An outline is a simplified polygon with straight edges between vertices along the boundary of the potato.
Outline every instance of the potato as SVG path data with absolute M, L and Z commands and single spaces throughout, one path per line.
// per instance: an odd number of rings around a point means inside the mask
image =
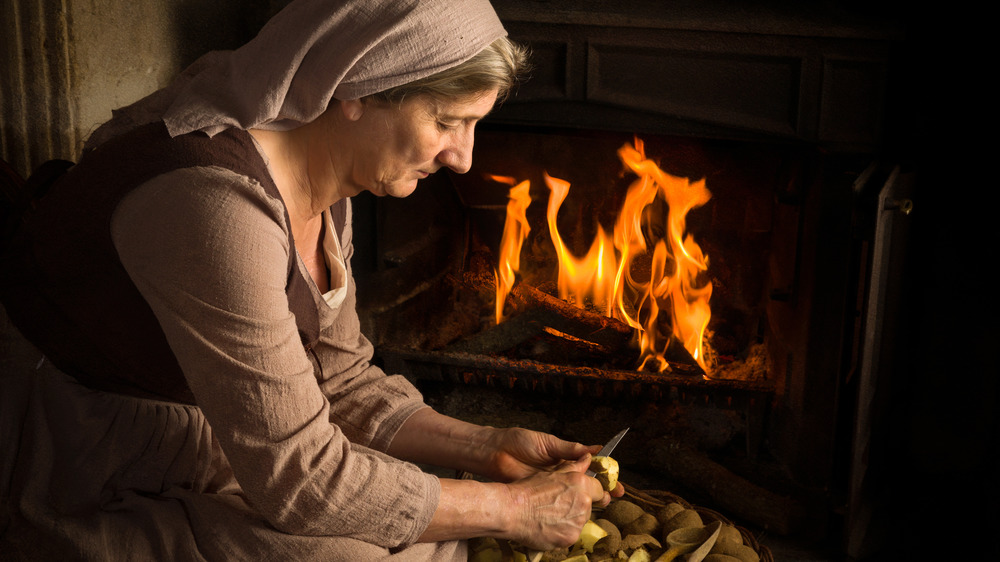
M 543 552 L 541 558 L 541 562 L 561 562 L 571 555 L 568 547 L 563 547 Z
M 594 546 L 600 539 L 605 537 L 608 533 L 599 525 L 592 520 L 587 520 L 582 528 L 581 533 L 574 546 L 575 547 L 582 547 L 586 552 L 590 553 L 594 551 Z
M 658 509 L 655 515 L 660 524 L 664 526 L 668 520 L 681 511 L 685 509 L 683 505 L 677 502 L 672 502 Z
M 621 528 L 621 533 L 625 535 L 634 534 L 639 534 L 656 535 L 660 525 L 656 518 L 648 513 L 643 513 L 633 521 Z
M 737 543 L 725 541 L 721 542 L 717 541 L 709 552 L 712 554 L 725 554 L 736 558 L 743 562 L 759 562 L 759 556 L 755 550 L 749 546 L 742 543 Z
M 698 527 L 703 526 L 703 522 L 699 514 L 694 509 L 684 509 L 669 519 L 662 527 L 662 536 L 665 537 L 674 530 L 686 527 Z
M 592 457 L 589 469 L 595 473 L 595 477 L 601 484 L 604 489 L 609 492 L 613 491 L 617 486 L 619 474 L 619 466 L 616 460 L 607 456 L 595 456 Z
M 469 541 L 470 550 L 475 551 L 491 548 L 495 548 L 499 549 L 499 543 L 495 538 L 489 537 L 479 537 L 481 538 L 476 538 Z
M 502 562 L 503 557 L 499 547 L 490 547 L 481 549 L 475 552 L 469 559 L 470 562 Z
M 627 562 L 651 562 L 651 557 L 647 550 L 643 548 L 638 548 L 628 558 Z
M 595 524 L 601 527 L 607 533 L 605 537 L 599 539 L 595 546 L 595 550 L 598 550 L 614 554 L 619 550 L 622 536 L 620 530 L 612 523 L 606 519 L 600 518 L 595 520 Z
M 744 544 L 743 534 L 734 526 L 732 525 L 723 524 L 720 529 L 720 533 L 717 539 L 717 542 L 731 542 L 739 544 Z
M 710 554 L 704 558 L 702 562 L 740 562 L 740 559 L 729 555 L 723 554 Z
M 611 522 L 620 529 L 640 516 L 646 512 L 640 506 L 627 500 L 614 500 L 606 507 L 602 513 L 602 517 Z

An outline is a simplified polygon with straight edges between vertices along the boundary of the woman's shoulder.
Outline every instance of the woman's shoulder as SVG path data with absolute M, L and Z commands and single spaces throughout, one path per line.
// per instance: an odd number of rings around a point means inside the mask
M 169 247 L 182 254 L 195 255 L 204 247 L 235 250 L 224 254 L 251 254 L 284 263 L 289 255 L 288 228 L 282 203 L 269 195 L 257 181 L 224 168 L 208 166 L 177 169 L 155 177 L 135 189 L 122 199 L 112 218 L 112 236 L 120 252 L 125 245 L 137 245 L 165 249 Z
M 197 166 L 173 170 L 156 176 L 135 189 L 123 199 L 117 212 L 124 212 L 131 208 L 145 214 L 177 214 L 186 221 L 265 222 L 276 223 L 285 230 L 285 207 L 280 199 L 269 194 L 258 180 L 225 168 L 216 166 Z

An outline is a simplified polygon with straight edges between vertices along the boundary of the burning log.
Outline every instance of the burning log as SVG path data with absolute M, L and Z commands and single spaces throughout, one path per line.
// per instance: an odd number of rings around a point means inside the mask
M 526 340 L 541 333 L 547 327 L 600 346 L 612 354 L 635 353 L 631 346 L 635 333 L 631 327 L 618 320 L 580 308 L 528 285 L 520 284 L 514 287 L 507 296 L 506 306 L 511 310 L 509 319 L 455 345 L 451 349 L 457 351 L 479 351 L 488 353 L 509 349 Z M 492 275 L 470 273 L 465 274 L 461 282 L 479 293 L 484 301 L 495 298 L 495 287 Z
M 574 336 L 606 347 L 612 350 L 628 350 L 635 335 L 634 329 L 618 320 L 574 306 L 566 301 L 552 296 L 528 285 L 521 284 L 514 287 L 509 296 L 508 301 L 515 310 L 540 310 L 547 326 Z

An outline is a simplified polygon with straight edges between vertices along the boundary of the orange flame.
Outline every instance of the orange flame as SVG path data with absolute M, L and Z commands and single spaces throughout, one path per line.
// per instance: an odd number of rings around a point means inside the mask
M 558 284 L 560 297 L 582 307 L 588 302 L 637 330 L 641 353 L 639 370 L 669 370 L 665 354 L 672 337 L 680 341 L 705 372 L 709 372 L 708 348 L 704 334 L 711 316 L 709 303 L 713 284 L 702 279 L 708 267 L 708 260 L 690 234 L 686 234 L 686 217 L 689 211 L 707 203 L 711 197 L 703 179 L 695 182 L 665 173 L 645 156 L 643 142 L 636 137 L 634 146 L 625 145 L 618 152 L 623 164 L 638 177 L 630 186 L 611 237 L 598 225 L 596 235 L 586 256 L 577 258 L 566 247 L 556 225 L 558 212 L 569 191 L 570 183 L 545 174 L 544 179 L 550 190 L 547 212 L 548 228 L 559 262 Z M 518 269 L 521 245 L 528 231 L 525 215 L 528 187 L 526 180 L 512 190 L 500 254 L 497 288 L 497 322 L 501 322 L 501 308 Z M 659 199 L 669 207 L 665 221 L 657 203 Z M 670 334 L 660 333 L 667 314 L 671 330 Z M 522 190 L 524 197 L 515 204 L 514 189 Z M 513 178 L 493 178 L 514 185 Z M 648 276 L 637 275 L 636 271 L 645 271 L 648 266 Z
M 551 192 L 547 213 L 548 228 L 558 257 L 558 285 L 560 298 L 573 302 L 582 308 L 588 296 L 592 300 L 594 305 L 605 310 L 607 314 L 614 299 L 613 273 L 617 267 L 613 250 L 613 241 L 598 224 L 597 234 L 587 255 L 582 258 L 576 258 L 566 247 L 556 225 L 556 220 L 559 209 L 569 191 L 570 183 L 545 174 L 544 178 Z
M 626 145 L 619 150 L 619 156 L 626 167 L 639 177 L 630 187 L 621 213 L 615 226 L 615 245 L 621 253 L 616 291 L 619 298 L 615 316 L 639 329 L 643 370 L 654 367 L 661 372 L 668 367 L 663 356 L 670 339 L 660 337 L 658 329 L 660 310 L 668 310 L 671 317 L 672 333 L 705 371 L 709 371 L 704 334 L 711 315 L 709 301 L 712 291 L 712 282 L 702 282 L 698 276 L 708 268 L 708 260 L 690 234 L 685 235 L 687 212 L 707 203 L 711 196 L 703 179 L 695 182 L 665 173 L 653 162 L 645 157 L 643 142 L 636 138 L 634 147 Z M 669 205 L 664 239 L 657 240 L 653 253 L 649 281 L 637 280 L 630 274 L 635 258 L 647 252 L 647 241 L 643 231 L 644 220 L 653 220 L 650 207 L 659 196 Z M 644 321 L 639 320 L 639 310 L 644 312 Z M 633 295 L 631 302 L 626 300 L 626 295 Z M 630 308 L 636 311 L 634 315 L 629 313 Z
M 500 261 L 496 274 L 496 309 L 495 313 L 497 325 L 503 320 L 503 309 L 506 296 L 514 285 L 516 272 L 520 269 L 520 255 L 521 247 L 530 229 L 526 216 L 526 210 L 530 203 L 530 197 L 529 192 L 530 182 L 524 180 L 515 186 L 514 178 L 499 176 L 489 176 L 493 180 L 513 186 L 509 191 L 506 218 L 500 248 Z

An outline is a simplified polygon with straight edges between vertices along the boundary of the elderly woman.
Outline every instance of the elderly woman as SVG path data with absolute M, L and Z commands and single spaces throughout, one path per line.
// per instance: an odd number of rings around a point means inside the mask
M 510 42 L 487 0 L 294 0 L 241 49 L 205 55 L 168 87 L 119 112 L 93 135 L 83 159 L 50 188 L 6 252 L 1 274 L 5 307 L 13 323 L 45 355 L 26 381 L 7 374 L 1 403 L 0 552 L 16 559 L 187 559 L 464 560 L 466 537 L 505 537 L 542 549 L 574 542 L 593 504 L 610 500 L 597 481 L 584 474 L 594 448 L 528 430 L 479 427 L 446 417 L 427 407 L 411 384 L 370 364 L 372 348 L 359 331 L 351 269 L 350 197 L 362 191 L 403 198 L 442 166 L 461 173 L 470 167 L 474 127 L 508 91 L 523 65 L 524 52 Z M 416 468 L 417 461 L 484 475 L 483 481 L 439 479 Z

